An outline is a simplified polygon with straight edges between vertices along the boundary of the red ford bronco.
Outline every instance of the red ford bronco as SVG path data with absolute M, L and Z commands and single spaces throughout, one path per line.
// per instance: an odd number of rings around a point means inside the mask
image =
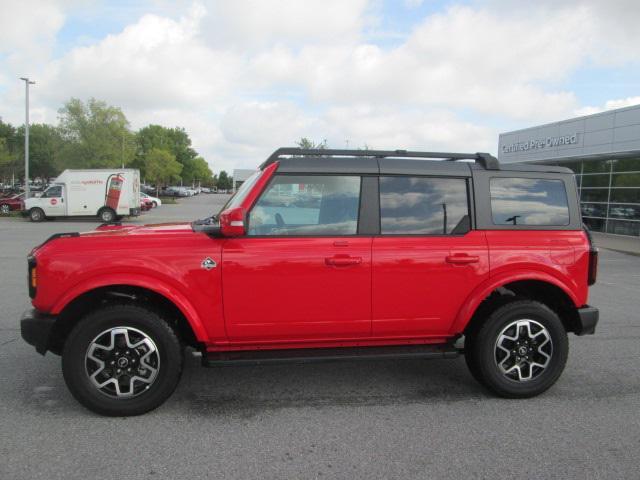
M 130 226 L 105 224 L 90 232 L 57 234 L 33 250 L 28 258 L 28 286 L 34 308 L 22 315 L 21 335 L 42 354 L 48 351 L 61 355 L 63 376 L 74 397 L 87 408 L 105 415 L 137 415 L 157 407 L 170 396 L 180 379 L 185 345 L 201 351 L 204 366 L 374 358 L 453 358 L 463 353 L 473 377 L 496 394 L 505 397 L 531 397 L 549 389 L 563 372 L 568 354 L 567 333 L 594 334 L 599 310 L 587 305 L 588 287 L 595 282 L 598 256 L 587 231 L 583 229 L 574 177 L 569 169 L 551 166 L 501 165 L 491 155 L 396 151 L 308 150 L 279 148 L 241 187 L 216 216 L 188 223 Z

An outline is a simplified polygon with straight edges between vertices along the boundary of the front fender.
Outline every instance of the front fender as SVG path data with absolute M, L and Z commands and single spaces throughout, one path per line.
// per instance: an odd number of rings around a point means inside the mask
M 501 274 L 491 277 L 474 289 L 466 299 L 459 311 L 452 325 L 450 334 L 455 335 L 462 332 L 483 300 L 492 292 L 497 288 L 516 281 L 532 280 L 545 282 L 553 285 L 559 288 L 568 295 L 576 307 L 579 302 L 576 293 L 558 278 L 546 272 L 538 270 L 519 270 Z
M 209 340 L 209 336 L 197 311 L 188 299 L 180 291 L 157 278 L 139 274 L 115 274 L 103 275 L 84 280 L 79 284 L 71 288 L 56 302 L 51 310 L 51 314 L 58 314 L 72 301 L 79 296 L 86 293 L 99 288 L 118 285 L 123 285 L 144 288 L 163 296 L 177 307 L 185 317 L 189 323 L 197 340 L 206 344 Z

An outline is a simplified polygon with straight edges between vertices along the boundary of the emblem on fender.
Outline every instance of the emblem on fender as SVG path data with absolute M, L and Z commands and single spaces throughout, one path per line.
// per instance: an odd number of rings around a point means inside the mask
M 202 268 L 207 269 L 205 270 L 210 270 L 216 267 L 218 265 L 217 264 L 214 260 L 209 257 L 208 257 L 203 260 L 201 264 Z

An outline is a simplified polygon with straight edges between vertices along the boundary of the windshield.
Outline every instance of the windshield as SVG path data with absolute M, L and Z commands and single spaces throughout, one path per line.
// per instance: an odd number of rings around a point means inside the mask
M 253 174 L 245 181 L 244 181 L 240 187 L 236 192 L 223 206 L 218 213 L 219 213 L 227 209 L 234 208 L 240 205 L 245 198 L 248 193 L 260 177 L 263 171 L 258 170 Z

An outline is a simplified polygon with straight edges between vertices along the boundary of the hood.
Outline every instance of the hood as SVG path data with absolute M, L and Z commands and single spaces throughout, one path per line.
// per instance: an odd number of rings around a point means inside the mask
M 192 232 L 191 223 L 184 222 L 178 223 L 169 223 L 138 225 L 103 225 L 98 227 L 93 231 L 85 232 L 80 234 L 81 237 L 93 237 L 116 236 L 143 235 L 151 235 L 160 233 L 164 234 L 169 233 L 181 233 Z

